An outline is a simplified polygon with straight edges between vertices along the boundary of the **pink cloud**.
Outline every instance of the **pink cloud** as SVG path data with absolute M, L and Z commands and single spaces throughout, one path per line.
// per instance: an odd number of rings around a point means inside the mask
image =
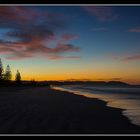
M 129 61 L 136 60 L 140 60 L 140 54 L 136 54 L 136 55 L 127 56 L 121 59 L 123 61 Z
M 118 17 L 118 15 L 114 13 L 113 9 L 112 8 L 108 6 L 109 7 L 103 6 L 85 6 L 87 7 L 82 7 L 83 9 L 89 13 L 94 16 L 100 21 L 109 21 L 116 20 Z
M 30 8 L 32 7 L 14 6 L 0 6 L 0 18 L 7 20 L 10 20 L 15 22 L 19 24 L 26 24 L 35 22 L 37 19 L 38 18 L 48 18 L 52 20 L 57 19 L 59 19 L 56 17 L 60 16 L 56 13 L 51 13 L 44 11 L 46 12 L 41 12 L 37 10 Z
M 64 35 L 63 33 L 62 39 L 65 41 L 73 40 L 74 39 L 78 39 L 79 37 L 79 35 L 74 35 L 66 33 Z
M 12 60 L 17 60 L 39 56 L 40 57 L 45 57 L 49 59 L 69 59 L 76 59 L 79 57 L 77 56 L 67 56 L 67 58 L 64 54 L 66 53 L 75 52 L 81 51 L 79 47 L 70 43 L 70 41 L 74 39 L 78 39 L 79 35 L 74 35 L 67 33 L 62 33 L 60 39 L 57 39 L 58 37 L 56 33 L 57 28 L 58 30 L 63 29 L 63 26 L 65 26 L 65 22 L 59 18 L 58 19 L 59 16 L 54 13 L 52 13 L 37 11 L 31 8 L 25 7 L 11 7 L 5 6 L 7 7 L 0 7 L 0 19 L 4 22 L 0 22 L 0 27 L 10 28 L 13 30 L 5 34 L 9 37 L 16 38 L 15 42 L 11 42 L 7 40 L 0 40 L 0 54 L 2 54 L 6 55 L 6 58 Z M 50 42 L 55 42 L 55 46 L 51 47 Z
M 17 23 L 23 24 L 26 23 L 30 22 L 34 20 L 35 20 L 38 15 L 38 13 L 34 11 L 27 9 L 29 8 L 23 7 L 18 7 L 14 6 L 16 7 L 5 6 L 1 6 L 0 9 L 0 18 L 7 20 L 11 20 Z
M 127 30 L 130 32 L 135 32 L 140 33 L 140 27 L 136 27 L 138 28 L 134 28 Z
M 51 55 L 53 56 L 48 56 L 48 58 L 52 60 L 56 60 L 69 59 L 80 59 L 80 57 L 76 56 L 63 56 L 55 55 Z
M 80 48 L 72 45 L 70 44 L 59 44 L 61 43 L 57 44 L 57 46 L 56 47 L 51 49 L 52 53 L 56 53 L 69 52 L 76 52 L 80 51 Z
M 68 59 L 68 58 L 72 59 L 76 58 L 75 59 L 79 58 L 78 56 L 73 57 L 69 56 L 67 57 L 63 56 L 64 53 L 71 52 L 79 52 L 80 50 L 80 48 L 74 45 L 65 43 L 64 45 L 64 43 L 60 41 L 56 42 L 56 46 L 54 47 L 49 47 L 47 41 L 45 45 L 42 44 L 42 39 L 40 38 L 35 38 L 35 40 L 33 36 L 33 40 L 29 41 L 31 42 L 17 43 L 12 43 L 14 44 L 8 43 L 9 44 L 1 43 L 0 46 L 0 54 L 3 54 L 8 55 L 7 58 L 7 59 L 12 60 L 19 60 L 27 58 L 35 57 L 39 56 L 48 58 L 49 59 Z M 51 37 L 49 41 L 48 39 L 48 43 L 50 41 L 53 41 Z
M 114 55 L 110 55 L 109 58 L 110 59 L 111 59 L 124 62 L 131 61 L 136 61 L 140 60 L 140 54 L 124 55 L 120 55 L 112 54 Z

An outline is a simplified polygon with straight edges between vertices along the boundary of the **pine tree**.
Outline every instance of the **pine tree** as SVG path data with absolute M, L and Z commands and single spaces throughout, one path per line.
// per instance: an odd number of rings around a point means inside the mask
M 0 82 L 3 78 L 3 71 L 4 73 L 2 62 L 0 57 Z
M 21 75 L 18 69 L 17 71 L 15 81 L 19 83 L 20 81 L 21 83 Z
M 9 65 L 7 65 L 6 70 L 4 76 L 4 80 L 10 81 L 12 78 L 12 73 Z

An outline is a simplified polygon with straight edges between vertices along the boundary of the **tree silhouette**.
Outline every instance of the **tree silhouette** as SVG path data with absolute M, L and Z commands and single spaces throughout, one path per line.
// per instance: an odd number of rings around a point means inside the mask
M 4 76 L 4 80 L 9 81 L 12 79 L 12 73 L 9 65 L 7 65 Z
M 19 83 L 21 82 L 21 75 L 18 69 L 17 71 L 15 81 Z
M 3 78 L 3 71 L 4 73 L 2 62 L 0 57 L 0 82 Z

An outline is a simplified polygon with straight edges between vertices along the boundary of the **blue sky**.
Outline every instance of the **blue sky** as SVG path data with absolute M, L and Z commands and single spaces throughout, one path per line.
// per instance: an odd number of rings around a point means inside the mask
M 10 63 L 15 72 L 17 68 L 22 71 L 24 80 L 34 78 L 38 80 L 53 79 L 59 80 L 68 79 L 85 79 L 96 80 L 101 79 L 108 80 L 116 78 L 120 78 L 120 80 L 132 83 L 140 83 L 139 75 L 140 65 L 140 16 L 139 18 L 140 10 L 140 6 L 88 6 L 90 7 L 82 6 L 37 6 L 21 7 L 23 6 L 15 7 L 10 7 L 0 7 L 0 57 L 5 61 L 4 65 Z M 34 68 L 37 72 L 32 72 Z M 36 76 L 40 73 L 41 71 L 41 76 Z

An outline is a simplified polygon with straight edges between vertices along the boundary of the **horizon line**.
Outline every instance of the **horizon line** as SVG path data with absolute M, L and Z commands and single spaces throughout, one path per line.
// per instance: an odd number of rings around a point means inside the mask
M 133 84 L 129 82 L 118 80 L 92 80 L 88 79 L 90 80 L 86 79 L 88 80 L 76 79 L 70 80 L 72 79 L 60 80 L 39 80 L 31 79 L 29 80 L 21 80 L 24 82 L 25 81 L 29 81 L 42 82 L 50 81 L 63 82 L 120 82 L 132 85 L 140 85 L 140 83 L 137 84 L 133 83 Z M 10 80 L 13 81 L 15 80 Z

